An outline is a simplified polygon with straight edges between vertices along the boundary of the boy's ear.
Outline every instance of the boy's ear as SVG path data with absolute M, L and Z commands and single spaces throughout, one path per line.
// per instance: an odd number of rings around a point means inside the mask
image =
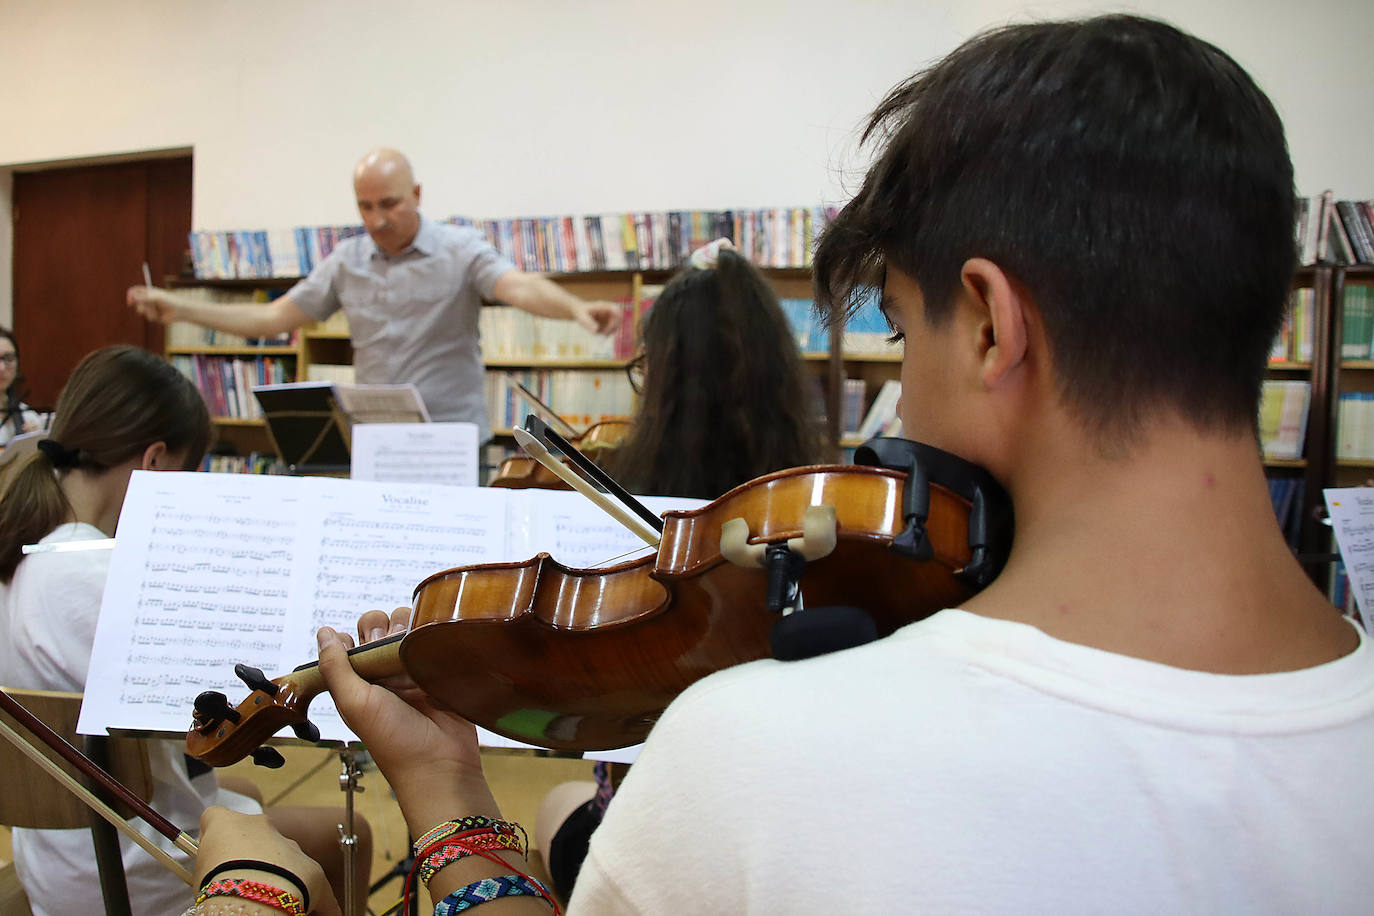
M 168 450 L 165 442 L 157 441 L 148 446 L 143 453 L 140 468 L 144 470 L 172 469 L 168 461 Z
M 989 389 L 997 387 L 1009 379 L 1012 373 L 1025 362 L 1028 345 L 1028 324 L 1026 310 L 1030 304 L 1026 291 L 995 263 L 983 258 L 971 258 L 963 264 L 961 280 L 965 296 L 975 309 L 975 330 L 982 384 Z

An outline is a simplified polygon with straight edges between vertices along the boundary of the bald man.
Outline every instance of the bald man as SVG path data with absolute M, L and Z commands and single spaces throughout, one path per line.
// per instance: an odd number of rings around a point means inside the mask
M 604 335 L 616 331 L 621 309 L 613 303 L 583 301 L 542 276 L 518 270 L 475 229 L 432 223 L 419 213 L 421 189 L 406 158 L 396 150 L 383 148 L 369 152 L 358 163 L 352 175 L 357 205 L 367 233 L 347 239 L 285 295 L 267 304 L 246 306 L 203 303 L 155 287 L 137 286 L 128 289 L 127 302 L 146 318 L 163 322 L 185 321 L 244 336 L 263 337 L 290 331 L 343 310 L 349 320 L 358 383 L 415 383 L 433 419 L 478 423 L 480 442 L 490 438 L 477 319 L 483 299 L 504 303 L 535 315 L 567 319 Z

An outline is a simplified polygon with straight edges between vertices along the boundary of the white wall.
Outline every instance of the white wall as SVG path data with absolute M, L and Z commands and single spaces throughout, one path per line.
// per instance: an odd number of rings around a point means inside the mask
M 518 216 L 590 211 L 805 204 L 844 198 L 844 168 L 854 172 L 853 129 L 885 89 L 983 27 L 1012 20 L 1127 8 L 1115 3 L 964 0 L 956 4 L 897 0 L 699 0 L 689 3 L 648 0 L 390 0 L 386 5 L 360 0 L 139 0 L 0 0 L 0 167 L 182 147 L 195 149 L 194 224 L 198 229 L 268 228 L 356 221 L 348 178 L 355 159 L 372 145 L 395 145 L 412 156 L 431 215 Z M 1166 18 L 1222 46 L 1255 74 L 1284 115 L 1303 193 L 1333 187 L 1341 197 L 1374 198 L 1374 177 L 1366 166 L 1374 125 L 1358 116 L 1368 86 L 1366 58 L 1374 33 L 1374 4 L 1364 0 L 1142 0 L 1130 9 Z M 0 226 L 0 321 L 11 313 L 8 218 Z M 8 214 L 8 192 L 0 180 L 0 219 Z

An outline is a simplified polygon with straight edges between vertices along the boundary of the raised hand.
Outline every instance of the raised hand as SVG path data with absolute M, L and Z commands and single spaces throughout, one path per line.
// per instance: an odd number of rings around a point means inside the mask
M 166 324 L 177 319 L 176 308 L 165 291 L 159 288 L 139 285 L 130 287 L 126 292 L 126 303 L 146 319 Z
M 601 301 L 584 302 L 582 309 L 577 312 L 576 320 L 580 325 L 594 332 L 604 335 L 608 335 L 615 332 L 620 326 L 622 311 L 620 306 L 614 303 Z

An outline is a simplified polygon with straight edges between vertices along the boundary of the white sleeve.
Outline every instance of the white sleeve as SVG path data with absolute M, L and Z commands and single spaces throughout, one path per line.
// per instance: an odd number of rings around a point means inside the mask
M 15 653 L 43 689 L 84 691 L 108 567 L 109 557 L 98 552 L 34 554 L 24 560 L 30 565 L 22 607 L 22 636 L 16 633 Z

